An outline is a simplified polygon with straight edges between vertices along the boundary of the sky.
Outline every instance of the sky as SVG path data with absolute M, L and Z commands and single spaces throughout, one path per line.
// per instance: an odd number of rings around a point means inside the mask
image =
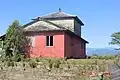
M 82 20 L 85 25 L 82 28 L 82 37 L 88 41 L 87 47 L 96 48 L 112 47 L 114 47 L 108 44 L 111 40 L 111 35 L 112 33 L 120 31 L 120 0 L 1 0 L 0 3 L 0 35 L 4 34 L 6 31 L 9 25 L 15 20 L 19 20 L 21 24 L 25 24 L 29 22 L 32 18 L 54 12 L 57 12 L 60 7 L 62 11 L 63 11 L 70 14 L 76 15 Z

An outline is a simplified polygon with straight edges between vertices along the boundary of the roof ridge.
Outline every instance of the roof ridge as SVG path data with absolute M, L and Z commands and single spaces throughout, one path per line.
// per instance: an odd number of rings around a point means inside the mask
M 36 17 L 39 18 L 37 17 L 44 18 L 51 18 L 64 17 L 76 17 L 76 15 L 69 14 L 65 12 L 61 11 L 59 11 L 50 13 L 40 16 Z

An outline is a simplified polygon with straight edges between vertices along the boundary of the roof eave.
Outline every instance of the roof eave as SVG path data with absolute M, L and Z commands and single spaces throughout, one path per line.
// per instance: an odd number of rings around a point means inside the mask
M 85 41 L 85 43 L 89 44 L 89 42 L 82 38 L 81 39 Z
M 75 19 L 82 25 L 80 26 L 84 26 L 84 23 L 76 16 Z
M 69 17 L 59 17 L 47 18 L 43 18 L 39 17 L 35 19 L 32 20 L 37 20 L 38 18 L 43 19 L 50 20 L 63 19 L 68 19 L 73 18 L 77 20 L 81 25 L 82 26 L 84 26 L 84 23 L 76 16 L 73 16 Z

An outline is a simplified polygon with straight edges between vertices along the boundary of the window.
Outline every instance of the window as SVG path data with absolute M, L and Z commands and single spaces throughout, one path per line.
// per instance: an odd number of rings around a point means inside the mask
M 53 36 L 46 36 L 46 46 L 53 46 Z

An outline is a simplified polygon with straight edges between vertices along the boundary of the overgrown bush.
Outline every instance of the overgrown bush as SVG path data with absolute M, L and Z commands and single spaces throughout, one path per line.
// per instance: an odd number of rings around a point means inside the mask
M 49 68 L 51 69 L 52 68 L 59 68 L 61 63 L 61 60 L 59 59 L 50 59 L 48 60 L 49 64 Z
M 13 61 L 18 62 L 25 60 L 24 59 L 24 55 L 22 54 L 17 54 L 12 57 L 13 59 Z
M 30 62 L 31 58 L 25 58 L 24 61 L 26 62 Z
M 22 66 L 25 67 L 25 63 L 23 61 Z
M 55 68 L 59 68 L 61 63 L 60 60 L 55 60 L 54 62 L 54 66 Z
M 14 65 L 15 65 L 13 61 L 7 61 L 7 66 L 10 67 L 10 66 L 14 67 Z
M 12 61 L 17 62 L 24 61 L 24 55 L 18 54 L 10 57 L 3 55 L 2 54 L 2 58 L 1 56 L 0 59 L 2 62 Z
M 53 61 L 50 59 L 48 60 L 49 64 L 49 68 L 52 69 L 53 65 Z
M 36 62 L 40 62 L 40 58 L 35 58 Z
M 35 60 L 30 60 L 29 65 L 31 68 L 36 68 L 37 66 L 37 64 Z
M 99 59 L 99 57 L 97 56 L 91 56 L 91 59 Z

